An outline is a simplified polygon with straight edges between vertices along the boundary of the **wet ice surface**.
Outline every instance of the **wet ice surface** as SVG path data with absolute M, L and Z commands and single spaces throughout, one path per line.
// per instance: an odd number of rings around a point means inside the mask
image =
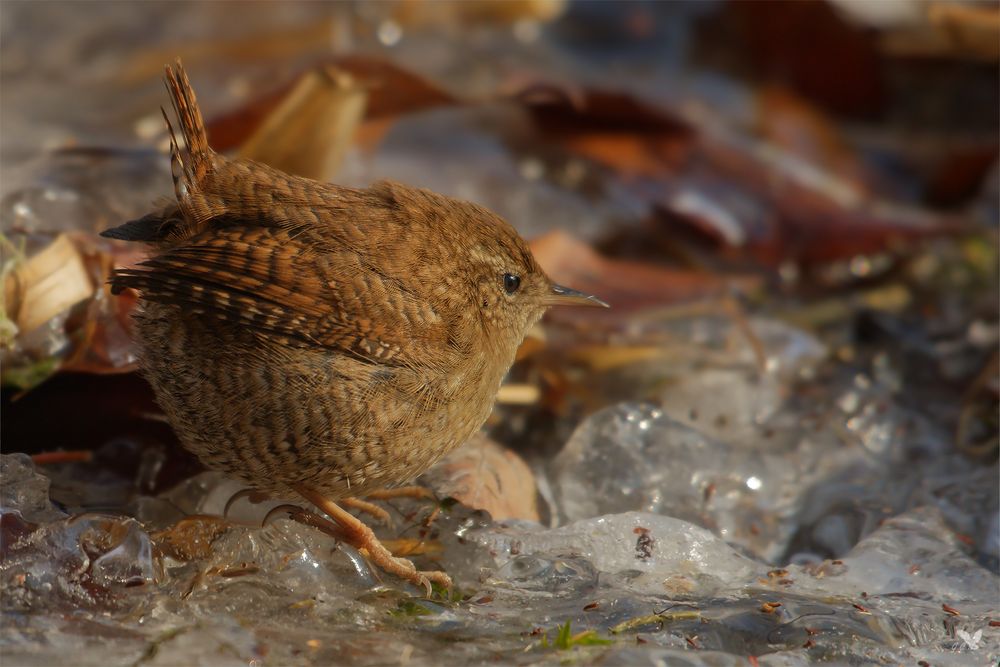
M 584 664 L 743 664 L 754 655 L 760 664 L 869 663 L 994 664 L 1000 654 L 997 554 L 997 469 L 956 455 L 936 427 L 899 405 L 881 379 L 852 375 L 805 402 L 782 388 L 763 411 L 735 408 L 730 425 L 697 417 L 717 408 L 718 381 L 709 375 L 703 384 L 689 383 L 683 404 L 618 403 L 586 418 L 546 471 L 559 524 L 555 529 L 520 521 L 498 522 L 459 505 L 449 506 L 428 524 L 433 505 L 393 500 L 394 526 L 380 533 L 418 547 L 417 563 L 447 569 L 459 587 L 453 595 L 423 598 L 421 592 L 372 570 L 360 554 L 318 530 L 291 521 L 278 509 L 259 527 L 278 500 L 257 504 L 238 499 L 223 520 L 226 503 L 241 487 L 213 473 L 204 473 L 157 497 L 138 495 L 118 510 L 63 512 L 49 500 L 49 479 L 22 454 L 4 455 L 2 537 L 3 653 L 12 664 L 45 665 L 74 654 L 81 664 L 493 664 L 549 664 L 568 659 Z M 756 378 L 745 368 L 746 393 L 770 379 Z M 578 644 L 557 637 L 567 622 Z M 59 481 L 52 493 L 67 493 Z

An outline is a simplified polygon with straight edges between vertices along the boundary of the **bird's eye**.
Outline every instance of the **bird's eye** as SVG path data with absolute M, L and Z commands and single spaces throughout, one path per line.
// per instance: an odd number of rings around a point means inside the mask
M 512 295 L 520 288 L 521 280 L 519 276 L 509 273 L 505 273 L 503 277 L 503 286 L 507 294 Z

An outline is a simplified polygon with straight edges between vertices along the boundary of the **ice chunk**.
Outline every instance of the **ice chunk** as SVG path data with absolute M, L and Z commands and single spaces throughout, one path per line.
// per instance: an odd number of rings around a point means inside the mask
M 875 595 L 904 595 L 952 602 L 982 599 L 983 591 L 997 591 L 1000 587 L 1000 577 L 982 567 L 963 552 L 953 531 L 946 525 L 940 512 L 933 508 L 919 508 L 888 520 L 878 529 L 863 539 L 833 567 L 826 565 L 791 566 L 791 570 L 802 573 L 795 578 L 802 590 L 819 591 L 846 596 Z
M 552 477 L 559 513 L 563 520 L 574 520 L 627 511 L 655 512 L 684 519 L 715 530 L 728 541 L 742 544 L 769 559 L 780 556 L 794 527 L 790 522 L 796 508 L 797 494 L 805 483 L 796 458 L 789 456 L 787 439 L 764 440 L 767 450 L 733 447 L 666 416 L 660 408 L 647 404 L 624 403 L 604 410 L 586 419 L 551 465 Z
M 737 587 L 748 580 L 754 572 L 765 570 L 763 566 L 741 555 L 709 531 L 674 518 L 639 512 L 628 512 L 579 521 L 550 531 L 525 523 L 503 524 L 473 532 L 469 538 L 489 548 L 499 566 L 495 576 L 522 590 L 545 590 L 551 592 L 567 586 L 577 590 L 594 579 L 595 571 L 619 576 L 624 587 L 643 592 L 657 592 L 679 596 L 712 594 Z
M 57 608 L 110 609 L 130 606 L 137 600 L 127 589 L 152 584 L 155 578 L 155 567 L 149 538 L 136 521 L 130 518 L 96 514 L 85 514 L 38 526 L 27 525 L 10 544 L 5 544 L 5 557 L 0 565 L 4 598 L 13 608 L 22 609 L 36 608 L 40 605 Z
M 64 518 L 65 514 L 54 507 L 49 498 L 50 479 L 38 473 L 30 457 L 24 454 L 16 453 L 0 455 L 0 508 L 3 512 L 16 511 L 27 521 L 35 523 L 43 523 Z

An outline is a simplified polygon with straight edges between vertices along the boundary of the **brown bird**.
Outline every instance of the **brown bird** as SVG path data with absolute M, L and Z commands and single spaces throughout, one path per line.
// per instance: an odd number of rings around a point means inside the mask
M 176 204 L 104 232 L 105 237 L 152 244 L 151 258 L 132 268 L 117 270 L 110 279 L 114 293 L 134 287 L 141 297 L 134 318 L 140 364 L 180 441 L 206 465 L 270 494 L 297 492 L 332 517 L 344 539 L 385 570 L 428 588 L 430 581 L 451 586 L 444 572 L 419 572 L 410 561 L 389 554 L 366 525 L 335 503 L 411 481 L 480 428 L 490 413 L 500 385 L 527 330 L 553 305 L 606 305 L 598 299 L 551 283 L 514 228 L 481 206 L 383 180 L 367 189 L 354 189 L 292 176 L 256 162 L 224 158 L 209 148 L 203 120 L 185 72 L 180 64 L 166 68 L 166 83 L 186 146 L 182 150 L 167 115 Z

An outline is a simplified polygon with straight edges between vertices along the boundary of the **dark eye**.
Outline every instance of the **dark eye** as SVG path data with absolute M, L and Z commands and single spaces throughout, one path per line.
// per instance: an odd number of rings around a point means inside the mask
M 516 292 L 520 286 L 521 280 L 519 276 L 507 272 L 503 277 L 503 286 L 506 293 L 510 295 Z

